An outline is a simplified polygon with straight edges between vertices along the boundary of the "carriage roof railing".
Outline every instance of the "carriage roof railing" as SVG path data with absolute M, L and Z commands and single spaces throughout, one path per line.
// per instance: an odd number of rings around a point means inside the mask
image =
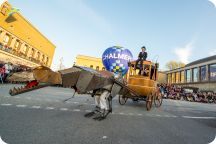
M 129 67 L 130 65 L 129 70 L 129 76 L 139 76 L 139 79 L 141 75 L 142 77 L 151 79 L 156 80 L 156 75 L 155 77 L 156 71 L 157 73 L 155 66 L 157 64 L 150 61 L 143 61 L 143 65 L 142 68 L 143 68 L 140 76 L 138 73 L 138 71 L 141 69 L 137 68 L 136 67 L 136 71 L 134 68 L 135 68 L 136 61 L 131 61 Z M 143 75 L 144 72 L 144 70 L 147 75 Z M 153 71 L 155 72 L 151 73 L 153 69 Z M 139 63 L 138 65 L 140 65 Z

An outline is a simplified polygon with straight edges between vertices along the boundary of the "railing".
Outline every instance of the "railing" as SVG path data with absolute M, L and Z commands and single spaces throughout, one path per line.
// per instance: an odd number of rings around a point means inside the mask
M 1 42 L 0 44 L 0 50 L 1 50 L 8 53 L 22 58 L 35 63 L 41 65 L 45 65 L 45 63 L 41 62 L 41 61 L 31 57 L 29 57 L 25 54 L 21 52 L 19 52 L 13 49 L 12 48 L 2 44 Z
M 139 76 L 137 75 L 141 76 L 140 75 L 145 77 L 149 77 L 148 78 L 153 80 L 157 80 L 158 72 L 157 67 L 158 69 L 158 64 L 155 64 L 149 61 L 143 61 L 143 65 L 142 67 L 141 74 L 137 74 L 138 70 L 139 71 L 141 70 L 136 68 L 135 67 L 136 62 L 134 61 L 130 63 L 129 72 L 129 76 Z

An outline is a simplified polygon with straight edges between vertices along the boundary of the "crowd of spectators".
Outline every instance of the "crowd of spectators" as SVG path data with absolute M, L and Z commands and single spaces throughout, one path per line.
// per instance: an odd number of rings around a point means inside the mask
M 168 99 L 183 100 L 193 102 L 211 103 L 216 103 L 216 93 L 212 91 L 199 91 L 198 88 L 188 87 L 184 87 L 168 84 L 160 84 L 159 87 L 162 94 L 164 98 Z
M 6 78 L 12 74 L 12 73 L 26 71 L 27 71 L 31 69 L 25 66 L 19 65 L 13 65 L 13 64 L 9 62 L 7 63 L 0 63 L 0 82 L 4 83 L 6 82 Z

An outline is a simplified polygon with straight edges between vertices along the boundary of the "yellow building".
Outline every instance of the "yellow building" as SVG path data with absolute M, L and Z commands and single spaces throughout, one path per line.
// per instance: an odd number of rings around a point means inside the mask
M 75 65 L 88 67 L 98 70 L 105 70 L 104 66 L 103 65 L 102 60 L 101 58 L 97 58 L 89 56 L 81 55 L 77 55 L 75 63 Z
M 55 50 L 55 45 L 53 44 L 44 36 L 27 20 L 19 13 L 15 13 L 11 16 L 7 15 L 8 11 L 13 7 L 7 2 L 0 7 L 0 61 L 5 62 L 11 62 L 14 64 L 24 65 L 27 66 L 32 67 L 36 66 L 43 65 L 50 67 L 52 62 L 53 57 Z

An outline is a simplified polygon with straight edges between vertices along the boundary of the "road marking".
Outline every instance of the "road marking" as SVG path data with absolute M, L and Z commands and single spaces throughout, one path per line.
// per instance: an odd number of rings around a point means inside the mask
M 32 98 L 28 97 L 25 99 L 32 100 L 30 99 Z
M 143 114 L 136 114 L 139 116 L 143 116 Z
M 170 117 L 170 115 L 164 115 L 164 117 Z
M 146 116 L 154 117 L 153 116 L 152 114 L 148 114 L 147 112 Z
M 3 106 L 11 106 L 13 104 L 0 104 Z
M 133 113 L 129 113 L 128 115 L 135 115 Z
M 61 111 L 67 111 L 69 109 L 65 108 L 60 108 Z
M 194 119 L 216 119 L 216 117 L 200 117 L 186 116 L 182 116 L 183 118 Z
M 92 110 L 85 110 L 85 112 L 92 112 Z
M 123 115 L 126 114 L 122 112 L 118 114 Z
M 197 111 L 192 111 L 190 112 L 197 113 L 201 113 L 203 112 Z
M 80 102 L 73 102 L 74 104 L 78 104 Z
M 40 109 L 42 107 L 38 106 L 33 106 L 30 108 L 36 109 Z
M 78 112 L 81 110 L 79 109 L 75 109 L 72 111 Z
M 49 110 L 53 110 L 55 108 L 53 107 L 47 107 L 44 109 Z
M 107 136 L 103 136 L 102 139 L 107 139 L 108 137 Z
M 168 116 L 171 117 L 176 118 L 178 116 L 172 115 Z
M 23 108 L 27 106 L 25 105 L 16 105 L 16 107 L 22 107 Z
M 161 115 L 157 114 L 154 116 L 161 117 Z

